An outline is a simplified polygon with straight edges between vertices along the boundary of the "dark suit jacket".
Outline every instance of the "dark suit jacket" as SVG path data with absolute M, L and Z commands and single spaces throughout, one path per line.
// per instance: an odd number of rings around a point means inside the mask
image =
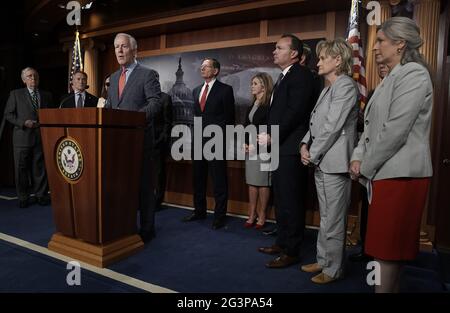
M 203 128 L 209 125 L 215 124 L 225 129 L 225 125 L 234 125 L 235 113 L 235 101 L 232 87 L 219 81 L 216 79 L 210 91 L 206 101 L 204 112 L 201 111 L 199 101 L 200 94 L 203 84 L 197 87 L 193 90 L 194 104 L 194 115 L 197 117 L 202 117 Z
M 121 71 L 120 69 L 112 74 L 110 80 L 110 86 L 108 90 L 108 99 L 105 108 L 121 109 L 135 111 L 145 112 L 148 124 L 152 124 L 153 119 L 161 109 L 161 104 L 160 100 L 161 94 L 160 84 L 157 78 L 157 74 L 155 71 L 138 64 L 136 66 L 130 75 L 125 86 L 120 100 L 118 96 L 118 87 Z
M 76 94 L 72 93 L 67 96 L 61 101 L 60 108 L 75 108 L 75 95 Z M 85 91 L 86 95 L 84 103 L 84 107 L 96 107 L 98 102 L 98 98 L 95 96 Z
M 154 119 L 155 137 L 155 147 L 159 146 L 167 142 L 171 135 L 171 131 L 173 115 L 172 108 L 173 106 L 171 96 L 166 93 L 161 92 L 161 102 L 162 108 L 160 112 L 156 115 Z
M 315 70 L 310 70 L 313 76 L 314 85 L 313 86 L 313 96 L 312 101 L 314 105 L 316 104 L 319 97 L 324 87 L 324 81 L 323 77 L 318 74 Z
M 273 132 L 269 126 L 279 125 L 279 136 L 278 140 L 280 155 L 299 155 L 299 144 L 309 128 L 308 124 L 311 111 L 314 105 L 313 100 L 314 81 L 313 76 L 310 70 L 298 64 L 294 64 L 286 74 L 273 95 L 273 99 L 269 109 L 268 120 L 269 130 Z M 272 135 L 272 144 L 276 144 L 276 138 Z
M 247 108 L 245 126 L 247 126 L 251 124 L 257 126 L 263 125 L 267 125 L 267 116 L 270 105 L 265 105 L 259 106 L 253 116 L 252 122 L 250 122 L 249 118 L 249 114 L 253 106 L 253 104 Z
M 368 92 L 368 95 L 366 101 L 366 105 L 363 109 L 359 108 L 357 126 L 357 131 L 361 133 L 364 131 L 364 115 L 365 109 L 370 100 L 373 95 L 375 90 L 372 90 Z
M 22 88 L 11 91 L 5 110 L 5 117 L 10 123 L 14 125 L 13 136 L 13 144 L 17 147 L 31 147 L 40 142 L 40 132 L 39 128 L 30 129 L 25 127 L 24 124 L 26 120 L 34 120 L 38 121 L 38 113 L 33 107 L 30 94 L 27 88 Z M 52 108 L 52 95 L 48 92 L 39 89 L 40 101 L 40 108 Z
M 267 116 L 269 108 L 269 105 L 267 105 L 259 106 L 253 116 L 252 122 L 250 122 L 249 118 L 249 114 L 253 106 L 253 105 L 254 104 L 250 105 L 246 112 L 246 114 L 245 127 L 251 124 L 256 126 L 258 135 L 261 132 L 259 128 L 259 126 L 263 125 L 267 125 Z M 249 137 L 247 133 L 246 135 L 245 141 L 247 145 L 249 142 Z

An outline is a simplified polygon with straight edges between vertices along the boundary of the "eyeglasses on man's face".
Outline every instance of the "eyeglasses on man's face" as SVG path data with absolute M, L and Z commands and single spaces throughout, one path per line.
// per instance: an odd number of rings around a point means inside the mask
M 38 76 L 33 74 L 31 74 L 24 77 L 29 80 L 34 80 L 38 79 Z

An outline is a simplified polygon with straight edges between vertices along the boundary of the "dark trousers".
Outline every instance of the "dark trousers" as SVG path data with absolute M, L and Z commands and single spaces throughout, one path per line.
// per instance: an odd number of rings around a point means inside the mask
M 39 143 L 32 147 L 19 147 L 15 146 L 14 149 L 15 174 L 16 188 L 19 200 L 23 201 L 29 199 L 30 192 L 35 194 L 38 197 L 46 196 L 48 191 L 48 184 L 43 153 L 41 144 Z M 30 183 L 31 185 L 31 191 L 30 188 Z
M 284 249 L 285 254 L 294 257 L 298 256 L 304 235 L 305 221 L 305 200 L 307 181 L 307 168 L 301 164 L 299 156 L 280 156 L 279 168 L 272 173 L 272 183 L 274 195 L 275 208 L 275 212 L 278 230 L 276 244 Z
M 369 205 L 368 201 L 367 192 L 366 188 L 362 187 L 361 186 L 361 191 L 362 203 L 361 207 L 360 226 L 360 234 L 362 251 L 364 251 L 366 232 L 367 228 L 368 214 L 368 209 Z
M 207 206 L 206 197 L 208 172 L 210 173 L 213 182 L 215 203 L 215 219 L 225 218 L 227 210 L 228 190 L 226 164 L 226 160 L 214 160 L 210 161 L 204 160 L 193 160 L 193 175 L 194 197 L 194 201 L 195 213 L 202 215 L 206 214 Z
M 154 232 L 155 216 L 155 196 L 153 190 L 153 171 L 152 148 L 151 134 L 149 130 L 146 130 L 144 137 L 144 149 L 143 163 L 140 181 L 139 200 L 140 222 L 140 227 L 141 231 L 148 232 Z
M 160 207 L 163 201 L 165 192 L 166 184 L 166 160 L 168 153 L 167 149 L 163 148 L 155 148 L 153 155 L 154 188 L 155 195 L 155 199 L 156 207 Z

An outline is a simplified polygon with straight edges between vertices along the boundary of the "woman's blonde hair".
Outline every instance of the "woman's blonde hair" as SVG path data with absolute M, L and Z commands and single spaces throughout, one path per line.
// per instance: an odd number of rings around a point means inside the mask
M 316 47 L 316 53 L 319 58 L 321 52 L 324 51 L 325 56 L 330 56 L 334 58 L 340 55 L 341 59 L 341 64 L 337 67 L 336 72 L 337 75 L 344 73 L 351 76 L 352 74 L 352 67 L 353 63 L 352 48 L 346 40 L 342 38 L 337 38 L 333 40 L 324 40 L 319 42 Z
M 264 88 L 264 94 L 259 105 L 269 105 L 273 87 L 273 81 L 270 75 L 266 73 L 262 72 L 261 72 L 259 73 L 258 73 L 252 77 L 251 81 L 252 83 L 255 78 L 260 81 Z M 257 96 L 253 95 L 252 104 L 256 101 L 256 97 Z

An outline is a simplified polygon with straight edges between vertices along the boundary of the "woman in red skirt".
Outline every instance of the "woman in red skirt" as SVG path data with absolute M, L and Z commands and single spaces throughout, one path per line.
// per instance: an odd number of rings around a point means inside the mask
M 432 169 L 429 140 L 432 111 L 433 88 L 427 65 L 419 51 L 423 42 L 420 36 L 420 29 L 413 20 L 403 17 L 395 17 L 388 20 L 378 28 L 377 39 L 374 49 L 377 63 L 385 64 L 389 69 L 389 73 L 375 91 L 365 110 L 364 123 L 365 127 L 357 147 L 354 151 L 350 168 L 350 175 L 355 179 L 366 182 L 370 203 L 365 248 L 367 253 L 380 263 L 381 284 L 376 286 L 375 292 L 398 292 L 399 276 L 403 262 L 415 259 L 418 252 L 421 218 L 427 195 Z

